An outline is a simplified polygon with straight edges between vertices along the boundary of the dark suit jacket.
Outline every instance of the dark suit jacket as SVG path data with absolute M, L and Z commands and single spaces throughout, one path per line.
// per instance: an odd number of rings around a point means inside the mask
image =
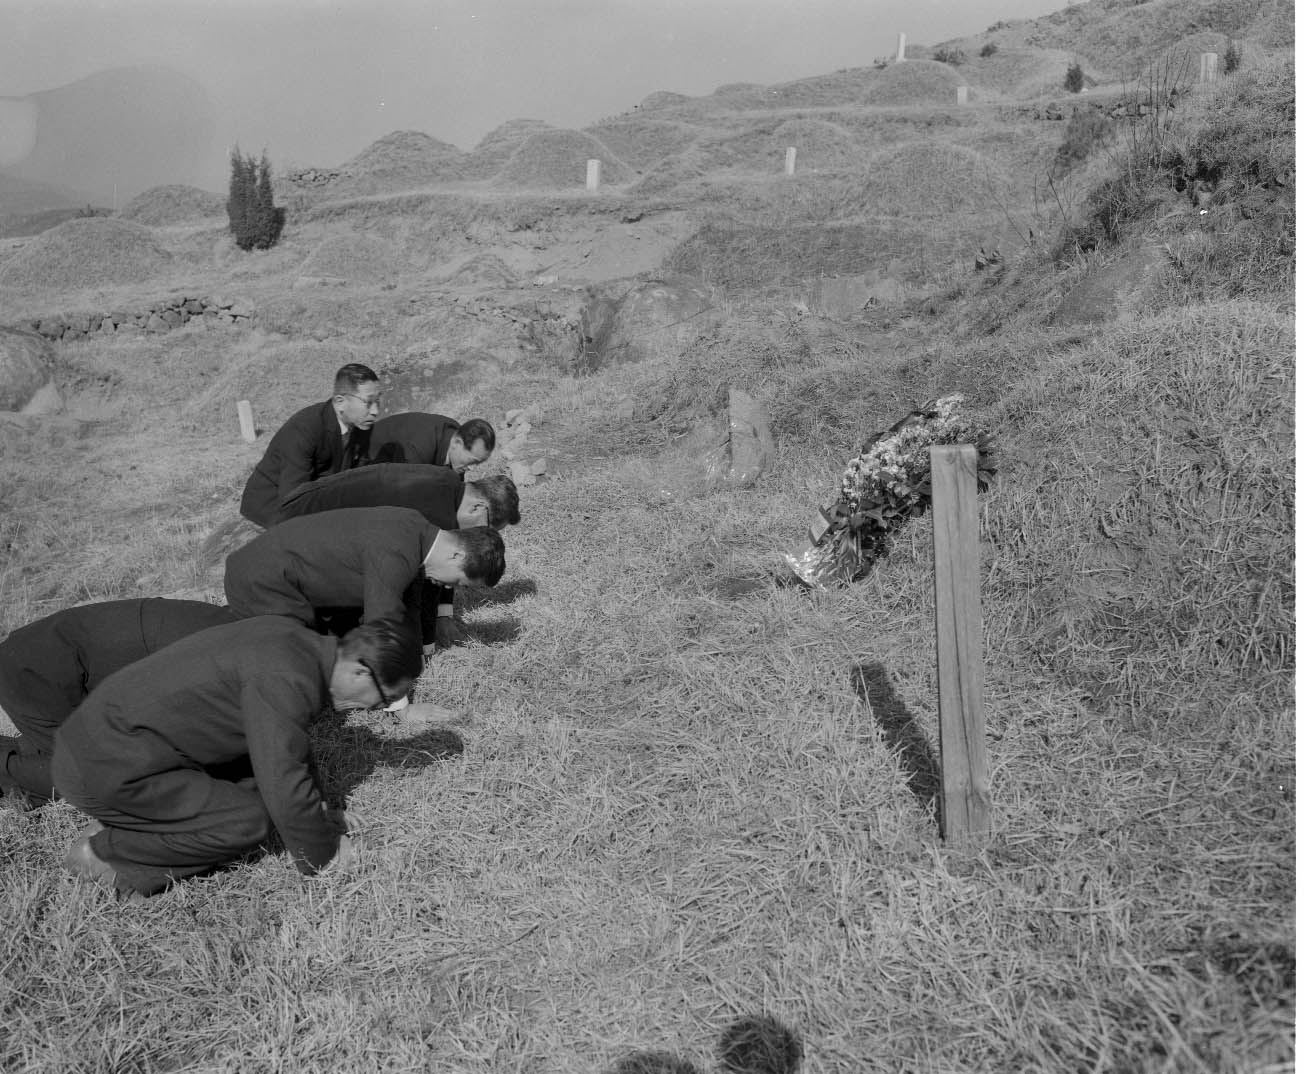
M 240 512 L 247 519 L 265 527 L 273 525 L 281 500 L 299 486 L 318 478 L 360 465 L 365 461 L 370 450 L 371 430 L 352 430 L 346 447 L 332 401 L 328 400 L 323 404 L 314 404 L 297 412 L 274 434 L 261 461 L 257 465 L 248 480 L 241 501 Z
M 0 705 L 38 754 L 52 754 L 54 732 L 93 689 L 113 673 L 182 638 L 207 628 L 234 621 L 227 608 L 199 601 L 147 598 L 109 601 L 65 609 L 16 629 L 0 645 Z
M 446 466 L 449 443 L 460 427 L 460 423 L 448 416 L 421 412 L 405 412 L 381 418 L 373 426 L 370 444 L 371 457 L 373 462 L 421 464 Z
M 465 486 L 462 476 L 447 467 L 405 463 L 380 466 L 366 466 L 321 478 L 290 493 L 282 503 L 276 521 L 345 508 L 385 506 L 410 508 L 418 511 L 432 524 L 442 529 L 458 529 L 457 511 L 463 498 Z
M 342 509 L 294 518 L 278 524 L 227 557 L 224 586 L 231 612 L 241 618 L 270 614 L 290 616 L 311 627 L 319 622 L 318 612 L 340 609 L 361 609 L 363 620 L 410 618 L 415 629 L 419 626 L 422 565 L 440 530 L 417 511 L 399 506 Z
M 257 787 L 278 832 L 302 872 L 312 872 L 333 858 L 338 844 L 337 828 L 321 813 L 321 794 L 312 773 L 308 726 L 330 701 L 329 683 L 337 652 L 337 640 L 317 635 L 284 617 L 266 617 L 227 624 L 182 640 L 109 676 L 56 732 L 56 758 L 67 753 L 94 798 L 141 819 L 161 824 L 202 817 L 208 795 L 202 779 L 188 785 L 184 799 L 173 793 L 161 799 L 149 777 L 179 769 L 210 769 L 249 758 Z
M 466 488 L 462 476 L 447 467 L 408 463 L 367 466 L 322 478 L 295 491 L 284 501 L 278 514 L 278 521 L 343 508 L 384 506 L 405 507 L 419 511 L 426 520 L 441 529 L 459 529 L 457 514 Z M 428 643 L 434 639 L 434 622 L 440 605 L 452 605 L 455 600 L 455 587 L 429 585 L 422 588 L 422 638 Z

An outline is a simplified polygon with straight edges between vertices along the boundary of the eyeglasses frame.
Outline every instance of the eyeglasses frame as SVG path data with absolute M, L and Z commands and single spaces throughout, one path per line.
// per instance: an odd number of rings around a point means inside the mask
M 381 684 L 376 672 L 366 660 L 359 659 L 359 663 L 366 669 L 381 700 L 381 705 L 386 706 L 392 703 Z

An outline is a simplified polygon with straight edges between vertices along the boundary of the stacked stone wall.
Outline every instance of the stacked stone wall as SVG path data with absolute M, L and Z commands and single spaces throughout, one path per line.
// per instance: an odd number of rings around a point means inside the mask
M 198 322 L 209 328 L 248 326 L 253 320 L 256 312 L 250 304 L 240 299 L 175 295 L 134 311 L 120 310 L 50 314 L 17 322 L 14 327 L 31 329 L 50 341 L 71 342 L 97 336 L 121 333 L 136 334 L 154 334 L 166 332 L 192 322 Z

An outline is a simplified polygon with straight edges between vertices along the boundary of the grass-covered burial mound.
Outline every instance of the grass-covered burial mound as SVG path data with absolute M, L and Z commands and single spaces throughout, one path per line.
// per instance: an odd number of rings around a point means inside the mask
M 150 229 L 137 223 L 108 217 L 91 217 L 70 220 L 36 237 L 0 267 L 0 285 L 22 290 L 70 289 L 138 282 L 161 276 L 170 268 L 172 257 L 157 241 Z
M 226 217 L 226 196 L 183 184 L 154 186 L 131 199 L 116 215 L 121 219 L 152 226 L 162 226 L 205 222 Z
M 591 158 L 602 161 L 601 183 L 620 185 L 634 179 L 633 170 L 596 139 L 579 131 L 554 130 L 536 133 L 526 138 L 511 155 L 496 178 L 496 185 L 526 189 L 545 188 L 584 188 L 587 175 L 587 163 Z

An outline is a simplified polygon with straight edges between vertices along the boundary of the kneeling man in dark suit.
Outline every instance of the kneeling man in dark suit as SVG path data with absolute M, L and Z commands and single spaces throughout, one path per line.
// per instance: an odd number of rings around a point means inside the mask
M 510 475 L 494 475 L 469 482 L 447 467 L 418 464 L 390 464 L 365 467 L 323 478 L 301 488 L 283 503 L 279 517 L 283 520 L 337 509 L 384 506 L 410 508 L 419 512 L 428 522 L 445 530 L 488 526 L 496 531 L 520 522 L 519 495 Z M 434 617 L 434 643 L 444 648 L 464 640 L 464 630 L 454 615 L 455 588 L 427 583 L 422 590 L 423 619 Z
M 323 478 L 301 487 L 287 497 L 280 507 L 276 521 L 345 508 L 386 506 L 411 508 L 418 511 L 431 523 L 443 529 L 464 528 L 487 525 L 497 531 L 520 522 L 519 493 L 510 475 L 496 475 L 468 481 L 451 469 L 420 464 L 390 464 L 360 468 Z
M 428 522 L 418 511 L 401 507 L 346 508 L 291 519 L 273 527 L 227 557 L 224 584 L 230 610 L 240 618 L 273 613 L 292 617 L 307 625 L 325 629 L 329 620 L 350 612 L 364 620 L 407 618 L 428 643 L 433 641 L 433 623 L 423 620 L 420 595 L 423 578 L 449 587 L 468 581 L 494 586 L 505 571 L 504 545 L 497 532 L 484 526 L 463 530 L 441 528 Z
M 213 626 L 234 621 L 234 616 L 224 607 L 199 601 L 147 598 L 100 602 L 64 609 L 14 630 L 0 645 L 0 709 L 22 733 L 16 738 L 0 736 L 0 804 L 24 810 L 38 806 L 55 796 L 49 770 L 56 729 L 107 676 L 184 637 Z
M 56 731 L 53 777 L 63 798 L 104 825 L 84 832 L 73 844 L 65 861 L 71 872 L 118 891 L 151 895 L 180 880 L 227 864 L 262 845 L 274 828 L 300 872 L 311 875 L 334 859 L 349 860 L 358 853 L 344 822 L 330 816 L 313 772 L 308 727 L 324 708 L 374 707 L 406 692 L 421 666 L 418 639 L 401 623 L 376 622 L 361 626 L 341 640 L 316 633 L 287 617 L 267 616 L 227 624 L 194 634 L 108 677 Z
M 462 423 L 443 415 L 421 412 L 403 412 L 379 419 L 373 427 L 370 450 L 372 462 L 434 465 L 462 473 L 472 466 L 485 461 L 493 452 L 496 442 L 496 434 L 491 424 L 484 419 L 474 418 Z
M 246 519 L 265 528 L 273 524 L 282 500 L 299 486 L 325 476 L 365 464 L 369 455 L 372 426 L 380 413 L 381 391 L 376 373 L 364 364 L 350 363 L 337 370 L 332 399 L 308 406 L 292 415 L 272 437 L 264 455 L 250 475 L 241 498 L 240 513 Z

